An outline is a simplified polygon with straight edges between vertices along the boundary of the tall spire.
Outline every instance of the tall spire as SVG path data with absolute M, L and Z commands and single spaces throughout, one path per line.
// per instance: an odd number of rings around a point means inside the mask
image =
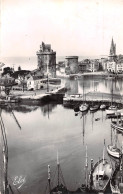
M 115 56 L 116 54 L 116 44 L 114 44 L 113 37 L 112 38 L 110 50 L 110 56 Z

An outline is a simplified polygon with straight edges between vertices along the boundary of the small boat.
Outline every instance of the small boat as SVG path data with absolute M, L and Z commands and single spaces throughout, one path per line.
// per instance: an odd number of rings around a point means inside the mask
M 92 181 L 92 185 L 91 187 L 93 191 L 98 192 L 104 192 L 106 189 L 112 175 L 112 170 L 113 172 L 111 165 L 108 161 L 108 160 L 104 158 L 104 155 L 105 147 L 104 145 L 103 154 L 103 159 L 100 160 L 94 165 L 93 170 L 91 173 Z
M 97 111 L 99 109 L 99 105 L 94 105 L 90 107 L 90 111 Z
M 106 108 L 106 106 L 107 105 L 104 104 L 100 105 L 100 109 L 103 110 L 107 109 Z
M 95 121 L 99 121 L 101 119 L 99 118 L 95 118 Z
M 108 145 L 107 147 L 107 151 L 109 155 L 114 156 L 112 157 L 120 158 L 120 149 L 116 147 L 113 145 Z
M 79 110 L 82 112 L 88 111 L 89 107 L 89 105 L 85 103 L 83 105 L 82 103 L 79 107 Z
M 117 107 L 113 105 L 111 106 L 106 110 L 106 114 L 109 115 L 115 115 L 117 112 Z
M 110 186 L 112 193 L 113 194 L 123 194 L 123 149 L 122 152 L 119 164 L 117 165 L 116 166 L 116 167 L 113 174 L 110 182 Z
M 115 129 L 120 132 L 123 132 L 123 120 L 119 120 L 115 121 L 112 121 L 111 123 L 111 127 Z
M 108 154 L 116 158 L 120 158 L 121 154 L 121 152 L 119 148 L 117 146 L 117 133 L 115 128 L 115 130 L 114 140 L 113 144 L 107 146 L 107 150 Z

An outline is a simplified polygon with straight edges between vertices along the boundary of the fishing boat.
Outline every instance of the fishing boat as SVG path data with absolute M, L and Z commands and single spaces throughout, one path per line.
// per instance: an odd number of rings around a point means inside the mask
M 122 148 L 122 152 L 119 164 L 117 165 L 116 166 L 115 170 L 113 174 L 110 182 L 110 186 L 112 193 L 113 194 L 123 194 L 123 146 Z
M 112 121 L 111 123 L 111 127 L 115 129 L 120 132 L 123 132 L 123 120 L 119 120 L 115 121 Z
M 91 107 L 90 105 L 90 110 L 91 112 L 96 111 L 99 109 L 99 105 L 92 105 Z
M 104 146 L 103 153 L 103 157 L 102 159 L 98 159 L 100 160 L 94 165 L 91 177 L 92 177 L 92 185 L 91 187 L 93 191 L 98 192 L 104 192 L 106 189 L 111 177 L 112 173 L 112 168 L 110 164 L 107 159 L 104 158 L 105 148 L 105 144 Z
M 55 187 L 51 188 L 51 176 L 50 165 L 48 165 L 48 177 L 49 191 L 50 194 L 68 194 L 69 193 L 67 188 L 65 184 L 65 183 L 62 173 L 59 161 L 58 154 L 57 152 L 57 168 L 55 172 L 57 172 L 57 185 Z
M 106 110 L 106 114 L 109 115 L 115 115 L 117 112 L 117 107 L 113 105 L 112 105 Z
M 89 105 L 85 103 L 83 105 L 82 103 L 79 107 L 79 110 L 82 112 L 88 111 L 89 107 Z
M 115 132 L 114 137 L 114 139 L 113 144 L 111 144 L 107 146 L 107 150 L 108 154 L 116 158 L 120 158 L 121 152 L 119 148 L 117 146 L 117 133 L 115 128 L 114 134 Z
M 103 110 L 107 109 L 106 108 L 106 106 L 107 105 L 104 104 L 100 105 L 100 109 Z

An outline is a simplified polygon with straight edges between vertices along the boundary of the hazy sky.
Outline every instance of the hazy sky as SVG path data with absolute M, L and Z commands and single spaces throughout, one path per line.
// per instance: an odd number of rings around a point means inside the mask
M 110 45 L 112 37 L 117 46 L 117 54 L 123 53 L 123 0 L 1 0 L 1 45 L 0 52 L 1 56 L 35 56 L 37 51 L 42 41 L 53 46 L 51 48 L 57 52 L 57 56 L 70 55 L 92 56 L 95 55 L 108 55 L 109 53 Z

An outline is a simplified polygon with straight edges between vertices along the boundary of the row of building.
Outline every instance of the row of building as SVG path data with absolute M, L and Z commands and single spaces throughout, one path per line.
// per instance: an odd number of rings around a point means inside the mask
M 90 60 L 92 59 L 84 59 L 81 61 L 79 61 L 79 57 L 77 56 L 66 56 L 64 61 L 60 61 L 57 65 L 56 62 L 56 52 L 53 51 L 50 44 L 45 44 L 43 41 L 41 45 L 40 44 L 40 49 L 37 53 L 38 63 L 38 67 L 41 72 L 45 75 L 49 73 L 52 77 L 56 77 L 56 70 L 58 70 L 62 73 L 68 74 L 66 75 L 73 74 L 87 72 L 93 72 L 102 70 L 107 72 L 116 73 L 123 73 L 123 55 L 116 55 L 116 43 L 115 45 L 112 37 L 111 45 L 109 53 L 109 56 L 106 58 L 96 59 Z

